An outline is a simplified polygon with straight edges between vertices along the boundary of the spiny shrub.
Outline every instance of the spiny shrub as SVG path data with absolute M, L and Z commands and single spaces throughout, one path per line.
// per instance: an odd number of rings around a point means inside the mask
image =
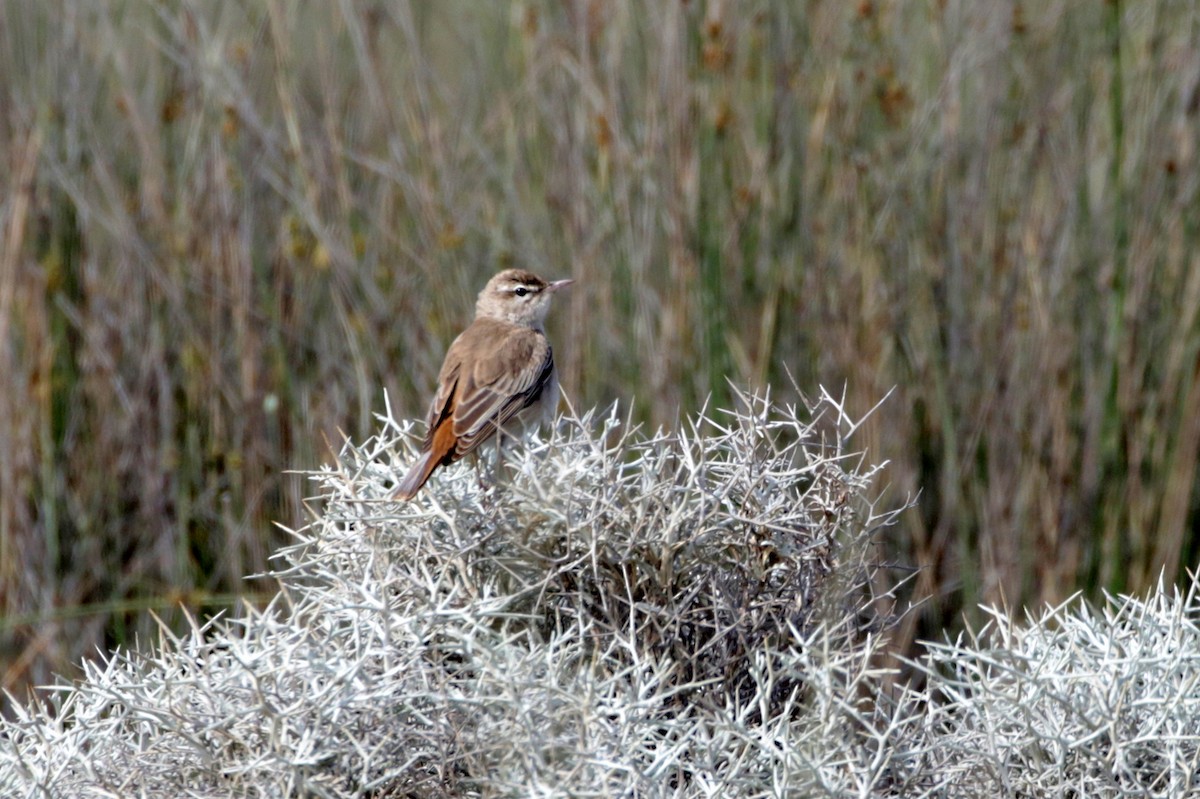
M 748 796 L 797 791 L 837 793 L 862 780 L 859 750 L 876 710 L 867 690 L 882 674 L 870 664 L 880 622 L 872 595 L 871 535 L 896 514 L 876 511 L 867 496 L 877 471 L 846 450 L 856 426 L 833 397 L 824 395 L 803 413 L 744 396 L 738 410 L 701 413 L 683 432 L 641 434 L 615 413 L 563 419 L 549 437 L 505 450 L 488 466 L 468 463 L 440 471 L 416 501 L 390 501 L 390 486 L 414 453 L 412 426 L 383 417 L 384 432 L 361 446 L 347 443 L 334 464 L 312 475 L 321 490 L 312 521 L 278 557 L 279 594 L 263 609 L 247 608 L 239 619 L 195 624 L 184 637 L 164 632 L 157 647 L 113 654 L 0 728 L 0 789 L 6 796 L 90 796 Z
M 907 692 L 891 715 L 898 720 L 906 715 L 899 708 L 921 709 L 907 724 L 897 725 L 890 737 L 918 739 L 919 765 L 909 776 L 921 775 L 897 795 L 920 795 L 915 786 L 924 785 L 928 794 L 943 796 L 1074 797 L 1200 797 L 1200 586 L 1194 578 L 1186 593 L 1161 584 L 1147 598 L 1109 596 L 1100 610 L 1074 599 L 1019 622 L 1006 612 L 985 608 L 993 618 L 982 631 L 965 633 L 952 642 L 927 644 L 927 657 L 916 665 L 927 681 L 923 690 Z M 931 775 L 937 775 L 938 792 L 933 792 Z
M 1200 611 L 1195 582 L 1186 594 L 1161 586 L 1150 598 L 1111 598 L 1099 612 L 1082 603 L 1057 607 L 1019 623 L 996 609 L 989 627 L 928 647 L 907 685 L 879 666 L 886 599 L 871 592 L 884 574 L 872 563 L 873 538 L 899 511 L 876 511 L 870 497 L 877 470 L 847 452 L 856 424 L 824 393 L 805 413 L 743 396 L 739 410 L 701 413 L 684 432 L 640 434 L 612 413 L 564 418 L 549 437 L 507 450 L 489 464 L 447 468 L 410 504 L 390 501 L 391 486 L 415 453 L 412 427 L 383 416 L 383 432 L 363 445 L 346 444 L 334 464 L 311 475 L 321 489 L 312 520 L 278 556 L 279 593 L 264 609 L 246 608 L 240 618 L 197 623 L 182 637 L 165 630 L 157 646 L 112 654 L 0 726 L 0 795 L 7 797 L 804 797 L 1185 797 L 1200 792 Z

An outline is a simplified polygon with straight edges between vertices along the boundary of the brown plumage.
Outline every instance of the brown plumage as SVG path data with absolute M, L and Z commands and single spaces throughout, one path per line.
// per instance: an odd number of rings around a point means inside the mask
M 404 500 L 412 499 L 439 466 L 449 465 L 476 449 L 499 431 L 521 434 L 554 412 L 558 398 L 558 385 L 552 350 L 542 328 L 552 294 L 573 281 L 563 280 L 550 283 L 527 271 L 511 269 L 495 275 L 480 294 L 476 306 L 476 319 L 451 344 L 439 374 L 437 391 L 429 416 L 429 428 L 420 455 L 399 484 L 394 497 Z

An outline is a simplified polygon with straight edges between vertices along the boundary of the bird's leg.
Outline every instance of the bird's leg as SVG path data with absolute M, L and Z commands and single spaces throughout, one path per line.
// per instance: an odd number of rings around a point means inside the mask
M 488 493 L 494 490 L 500 483 L 500 465 L 502 449 L 503 433 L 498 433 L 494 441 L 494 446 L 481 447 L 472 454 L 479 489 L 484 493 Z
M 495 485 L 499 485 L 503 479 L 503 472 L 504 448 L 510 442 L 510 437 L 502 430 L 498 430 L 496 437 L 495 456 L 493 463 L 492 479 Z
M 476 450 L 470 454 L 472 464 L 475 472 L 478 488 L 482 493 L 486 493 L 490 485 L 490 481 L 488 477 L 490 470 L 487 453 L 482 450 Z

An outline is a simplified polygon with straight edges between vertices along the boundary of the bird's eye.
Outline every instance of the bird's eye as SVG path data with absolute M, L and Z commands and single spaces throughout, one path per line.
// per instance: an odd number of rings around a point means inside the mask
M 523 286 L 519 286 L 514 289 L 514 294 L 519 297 L 523 297 L 529 294 L 529 289 Z

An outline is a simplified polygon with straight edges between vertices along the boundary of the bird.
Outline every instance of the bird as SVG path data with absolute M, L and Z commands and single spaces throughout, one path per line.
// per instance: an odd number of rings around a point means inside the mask
M 492 276 L 477 298 L 474 320 L 450 345 L 439 374 L 437 390 L 428 415 L 428 429 L 419 455 L 395 489 L 393 499 L 411 501 L 438 467 L 449 465 L 475 450 L 497 433 L 523 433 L 552 417 L 558 405 L 559 385 L 551 347 L 543 327 L 554 294 L 575 281 L 568 279 L 548 281 L 525 269 L 507 269 Z

